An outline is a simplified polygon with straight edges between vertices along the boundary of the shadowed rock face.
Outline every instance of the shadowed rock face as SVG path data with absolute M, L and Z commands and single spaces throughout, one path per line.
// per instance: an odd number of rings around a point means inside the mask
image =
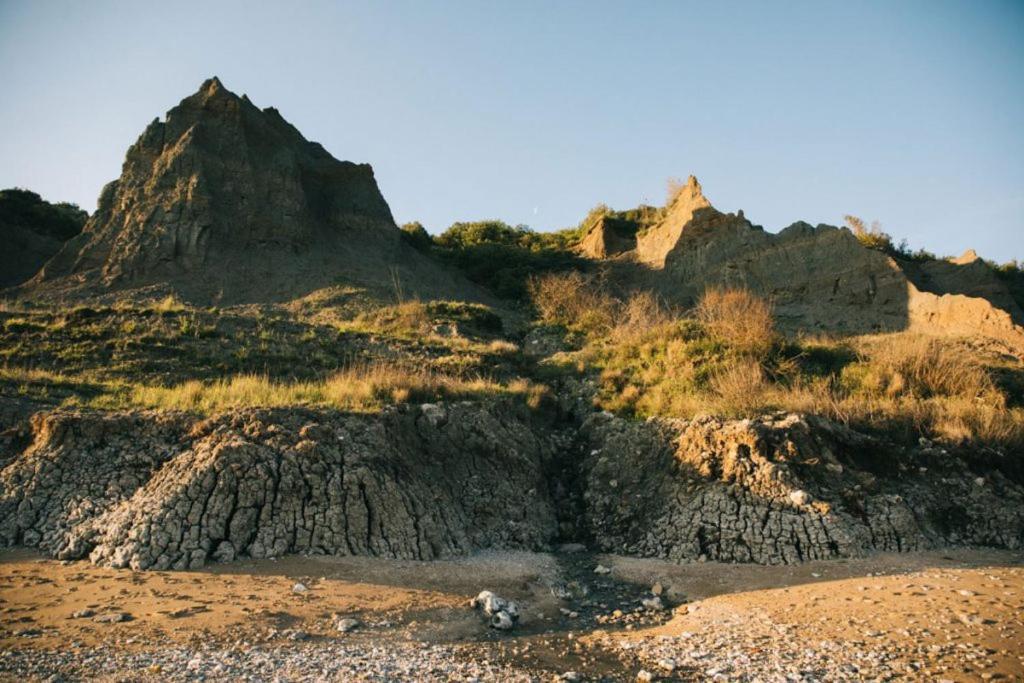
M 974 474 L 963 457 L 930 446 L 906 452 L 822 419 L 795 415 L 729 421 L 708 417 L 692 420 L 652 420 L 643 424 L 596 414 L 583 425 L 589 455 L 584 462 L 586 522 L 600 550 L 680 561 L 707 560 L 780 564 L 863 555 L 872 551 L 899 552 L 962 544 L 1024 548 L 1024 487 L 995 468 L 986 466 L 984 478 Z
M 168 283 L 185 295 L 196 299 L 261 300 L 292 297 L 338 282 L 387 287 L 395 280 L 391 270 L 398 269 L 410 290 L 448 294 L 459 287 L 453 278 L 403 243 L 369 165 L 336 160 L 318 144 L 308 141 L 273 108 L 259 109 L 244 96 L 238 97 L 213 77 L 168 113 L 165 121 L 154 120 L 127 153 L 120 178 L 103 189 L 96 213 L 82 233 L 49 262 L 33 283 L 35 289 L 103 290 Z
M 601 216 L 581 241 L 579 247 L 582 254 L 590 258 L 608 258 L 627 252 L 636 248 L 637 242 L 635 226 L 610 216 Z
M 44 200 L 36 193 L 21 189 L 0 190 L 0 241 L 3 245 L 0 255 L 0 288 L 20 284 L 35 275 L 45 262 L 58 252 L 65 242 L 80 232 L 88 217 L 87 213 L 70 204 L 52 204 Z
M 373 416 L 299 410 L 240 411 L 201 422 L 182 414 L 148 413 L 105 415 L 52 414 L 35 418 L 36 445 L 6 467 L 0 477 L 0 539 L 5 544 L 24 543 L 63 558 L 89 557 L 96 563 L 121 567 L 182 569 L 242 556 L 260 558 L 298 552 L 419 559 L 462 554 L 481 548 L 542 548 L 549 542 L 556 523 L 541 471 L 550 449 L 506 406 L 457 405 L 398 408 Z
M 207 562 L 302 552 L 427 560 L 489 548 L 545 550 L 555 539 L 590 538 L 603 551 L 683 561 L 705 559 L 773 564 L 965 544 L 1024 548 L 1024 493 L 1019 472 L 1005 472 L 975 452 L 948 452 L 928 446 L 907 451 L 820 419 L 790 415 L 755 420 L 631 421 L 598 413 L 585 420 L 576 436 L 538 425 L 522 409 L 506 403 L 464 403 L 396 407 L 373 416 L 297 409 L 236 411 L 202 421 L 181 413 L 53 413 L 36 415 L 29 444 L 0 470 L 0 545 L 25 544 L 67 560 L 88 557 L 98 564 L 139 568 L 196 568 Z

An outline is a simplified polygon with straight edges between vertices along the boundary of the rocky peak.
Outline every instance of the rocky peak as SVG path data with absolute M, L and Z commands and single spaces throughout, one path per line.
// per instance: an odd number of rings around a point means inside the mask
M 959 265 L 966 265 L 980 260 L 980 257 L 974 249 L 967 249 L 962 255 L 951 260 L 952 263 Z
M 423 256 L 407 255 L 388 206 L 380 192 L 370 165 L 337 160 L 320 145 L 307 140 L 273 108 L 261 110 L 246 97 L 239 97 L 214 76 L 169 111 L 163 121 L 154 119 L 127 153 L 120 178 L 105 189 L 98 210 L 81 235 L 49 262 L 34 281 L 95 289 L 132 288 L 167 283 L 180 292 L 194 291 L 198 300 L 215 293 L 227 299 L 262 300 L 306 292 L 341 280 L 382 286 L 393 278 L 387 271 L 400 265 L 425 271 L 433 267 Z M 435 273 L 422 281 L 453 282 L 448 276 Z M 404 285 L 414 288 L 410 274 Z
M 693 223 L 701 221 L 711 221 L 717 226 L 721 221 L 721 217 L 725 215 L 718 212 L 704 195 L 700 183 L 694 175 L 690 175 L 686 183 L 678 186 L 671 193 L 666 207 L 664 219 L 649 230 L 639 235 L 637 241 L 637 257 L 641 262 L 653 267 L 660 268 L 665 266 L 666 257 L 677 247 L 683 235 Z

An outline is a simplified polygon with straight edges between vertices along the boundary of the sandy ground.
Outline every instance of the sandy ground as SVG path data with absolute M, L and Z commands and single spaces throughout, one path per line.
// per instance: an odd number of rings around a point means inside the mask
M 543 680 L 577 671 L 581 679 L 634 680 L 638 676 L 682 680 L 892 678 L 967 680 L 1024 680 L 1024 558 L 1020 554 L 975 550 L 879 556 L 861 560 L 810 563 L 793 567 L 704 564 L 681 565 L 612 556 L 497 553 L 450 561 L 409 562 L 363 558 L 296 557 L 215 565 L 200 572 L 133 572 L 48 560 L 24 549 L 0 553 L 0 676 L 6 680 L 144 679 L 273 680 L 510 679 Z M 468 599 L 484 588 L 521 602 L 522 620 L 510 634 L 489 630 L 483 617 L 468 607 Z M 652 588 L 662 594 L 667 610 L 644 609 L 639 600 L 652 597 Z M 342 634 L 334 626 L 340 617 L 357 618 L 360 626 Z M 597 563 L 612 569 L 609 575 L 593 573 Z M 116 613 L 125 621 L 104 621 Z

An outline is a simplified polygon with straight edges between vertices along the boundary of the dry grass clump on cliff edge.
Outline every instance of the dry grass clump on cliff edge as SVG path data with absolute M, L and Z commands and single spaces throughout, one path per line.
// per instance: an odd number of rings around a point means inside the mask
M 395 363 L 375 362 L 352 365 L 321 381 L 279 382 L 260 375 L 242 375 L 207 382 L 191 381 L 170 387 L 150 386 L 133 387 L 120 402 L 137 407 L 171 409 L 210 413 L 228 409 L 250 407 L 278 407 L 302 405 L 322 406 L 351 411 L 372 411 L 396 403 L 475 398 L 502 395 L 522 395 L 532 407 L 538 406 L 545 389 L 525 380 L 503 386 L 482 377 L 463 377 Z

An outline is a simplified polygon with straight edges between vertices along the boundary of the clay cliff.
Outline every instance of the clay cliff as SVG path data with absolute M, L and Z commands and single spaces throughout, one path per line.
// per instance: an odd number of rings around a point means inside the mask
M 246 96 L 236 96 L 214 77 L 168 112 L 165 121 L 154 120 L 127 153 L 121 176 L 102 190 L 97 210 L 81 234 L 62 249 L 26 288 L 33 293 L 100 293 L 108 290 L 167 286 L 189 299 L 231 302 L 288 299 L 337 283 L 382 290 L 393 288 L 398 280 L 407 293 L 474 298 L 466 283 L 453 276 L 404 243 L 369 165 L 336 160 L 319 144 L 308 141 L 273 108 L 258 109 Z
M 655 286 L 668 300 L 685 305 L 692 304 L 708 286 L 743 286 L 773 300 L 779 324 L 787 330 L 863 333 L 917 329 L 934 333 L 979 334 L 999 340 L 1019 353 L 1024 352 L 1024 330 L 1019 326 L 1023 315 L 1007 289 L 986 264 L 975 258 L 919 264 L 901 261 L 862 245 L 848 229 L 825 225 L 815 227 L 800 221 L 773 235 L 748 221 L 740 210 L 737 214 L 719 212 L 707 199 L 693 175 L 672 197 L 660 222 L 637 234 L 634 248 L 612 250 L 600 247 L 609 242 L 609 229 L 599 220 L 583 238 L 581 252 L 592 258 L 613 258 L 620 265 L 634 265 L 643 286 Z

